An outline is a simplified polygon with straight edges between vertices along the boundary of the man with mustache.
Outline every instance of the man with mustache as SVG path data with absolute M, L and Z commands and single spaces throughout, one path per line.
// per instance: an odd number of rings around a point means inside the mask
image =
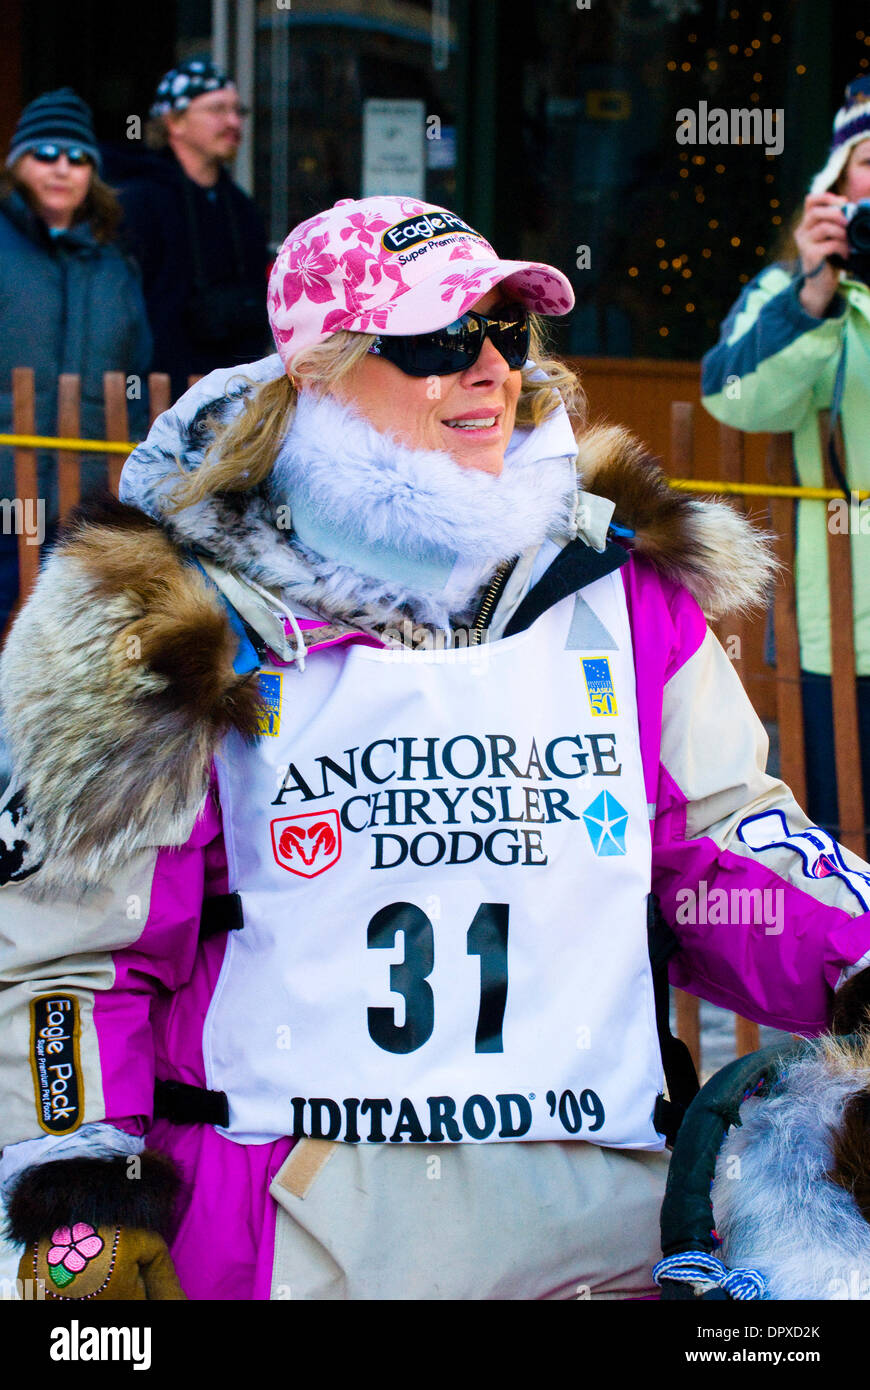
M 205 374 L 221 364 L 247 362 L 263 354 L 269 332 L 263 304 L 268 255 L 262 218 L 253 200 L 233 181 L 226 167 L 237 154 L 246 110 L 230 77 L 205 58 L 189 60 L 165 75 L 158 86 L 145 139 L 155 152 L 120 190 L 129 243 L 142 268 L 147 307 L 155 341 L 154 370 L 170 373 L 174 399 L 186 390 L 190 374 Z

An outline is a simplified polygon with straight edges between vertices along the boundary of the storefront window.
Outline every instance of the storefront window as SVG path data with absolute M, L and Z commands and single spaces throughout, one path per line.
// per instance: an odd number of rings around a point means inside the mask
M 841 101 L 843 85 L 869 54 L 849 4 L 834 6 L 811 0 L 705 3 L 695 0 L 634 0 L 585 7 L 565 4 L 536 5 L 522 71 L 524 193 L 514 201 L 525 211 L 518 252 L 569 267 L 579 300 L 563 343 L 572 353 L 696 359 L 715 339 L 721 319 L 742 286 L 782 251 L 789 224 L 827 150 L 833 113 Z
M 790 223 L 825 155 L 845 83 L 870 65 L 870 44 L 856 0 L 766 0 L 750 6 L 742 0 L 368 0 L 310 0 L 285 8 L 260 0 L 256 19 L 255 188 L 276 245 L 293 224 L 341 198 L 377 191 L 410 192 L 453 208 L 489 237 L 504 255 L 553 262 L 572 276 L 578 307 L 557 333 L 557 348 L 580 355 L 698 359 L 716 338 L 720 322 L 742 286 L 782 252 Z
M 457 25 L 449 3 L 415 3 L 411 0 L 367 0 L 308 0 L 304 6 L 281 9 L 270 1 L 259 4 L 257 18 L 256 187 L 268 190 L 270 238 L 278 244 L 292 225 L 343 197 L 359 197 L 372 192 L 408 192 L 448 206 L 456 202 L 457 108 L 460 96 L 455 83 Z

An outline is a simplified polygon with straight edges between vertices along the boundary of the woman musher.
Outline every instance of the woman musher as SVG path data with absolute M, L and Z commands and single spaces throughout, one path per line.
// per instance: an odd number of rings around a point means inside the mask
M 672 494 L 656 466 L 618 429 L 595 430 L 576 443 L 565 403 L 577 405 L 576 381 L 543 351 L 539 319 L 571 308 L 570 284 L 552 267 L 504 260 L 456 215 L 410 198 L 344 201 L 293 229 L 275 262 L 268 297 L 277 356 L 206 377 L 159 420 L 125 465 L 121 501 L 80 516 L 47 566 L 4 651 L 1 698 L 17 770 L 2 810 L 5 931 L 3 1184 L 25 1276 L 44 1277 L 49 1297 L 517 1299 L 638 1296 L 650 1292 L 672 1114 L 663 1093 L 662 1051 L 671 1050 L 657 1005 L 647 932 L 651 888 L 680 939 L 671 980 L 742 1014 L 788 1030 L 822 1030 L 834 988 L 870 950 L 864 865 L 834 845 L 825 863 L 786 787 L 764 774 L 765 735 L 705 617 L 756 601 L 772 573 L 764 543 L 729 507 Z

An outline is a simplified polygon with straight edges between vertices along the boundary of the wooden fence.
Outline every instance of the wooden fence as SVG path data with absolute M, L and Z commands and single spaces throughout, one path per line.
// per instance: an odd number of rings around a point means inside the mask
M 725 426 L 719 426 L 717 455 L 711 468 L 709 453 L 701 471 L 711 483 L 707 493 L 727 488 L 736 490 L 732 503 L 744 510 L 752 491 L 767 513 L 761 522 L 776 534 L 782 572 L 773 601 L 777 663 L 775 671 L 775 713 L 779 732 L 781 776 L 802 806 L 806 800 L 806 786 L 799 656 L 794 581 L 795 506 L 802 490 L 794 487 L 790 435 L 772 435 L 767 451 L 767 496 L 759 495 L 759 484 L 747 481 L 745 436 Z M 864 858 L 865 818 L 862 790 L 852 622 L 832 622 L 834 735 L 841 843 Z M 26 503 L 37 499 L 34 375 L 31 368 L 13 371 L 13 434 L 25 441 L 15 447 L 16 497 Z M 129 437 L 126 379 L 121 373 L 106 373 L 104 380 L 106 439 L 101 449 L 108 454 L 110 487 L 116 495 Z M 670 446 L 664 462 L 673 483 L 699 477 L 694 440 L 699 408 L 694 401 L 670 401 Z M 843 615 L 852 613 L 850 535 L 828 528 L 829 572 L 832 601 Z M 89 449 L 57 448 L 60 514 L 63 518 L 80 500 L 80 453 L 99 451 L 99 443 L 89 441 Z M 80 390 L 77 376 L 63 375 L 59 377 L 57 439 L 79 441 Z M 677 1031 L 689 1046 L 700 1072 L 701 1049 L 698 999 L 681 991 L 675 991 Z M 30 592 L 38 570 L 39 550 L 20 534 L 19 547 L 21 600 Z M 169 376 L 154 373 L 148 380 L 151 420 L 171 405 Z M 751 641 L 750 620 L 730 618 L 724 635 L 739 654 L 760 647 Z M 759 1047 L 758 1025 L 735 1017 L 735 1051 L 740 1056 Z M 752 675 L 739 660 L 735 664 L 752 699 Z M 833 479 L 825 479 L 832 495 L 838 495 Z M 824 441 L 828 422 L 819 417 Z M 757 626 L 765 622 L 764 616 L 751 620 Z M 709 438 L 709 417 L 703 424 Z

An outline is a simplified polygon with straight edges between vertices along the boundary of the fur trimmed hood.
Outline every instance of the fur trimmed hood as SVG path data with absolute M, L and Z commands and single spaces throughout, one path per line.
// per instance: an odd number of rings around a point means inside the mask
M 577 471 L 583 491 L 606 498 L 614 503 L 613 521 L 634 532 L 631 548 L 660 572 L 692 593 L 709 620 L 757 609 L 768 599 L 779 568 L 773 549 L 774 536 L 758 529 L 728 502 L 697 497 L 671 488 L 660 464 L 635 438 L 619 426 L 598 426 L 582 434 L 578 442 Z
M 249 737 L 256 733 L 259 699 L 256 685 L 232 671 L 237 641 L 218 596 L 198 571 L 189 567 L 162 529 L 142 514 L 114 501 L 83 509 L 41 571 L 35 590 L 14 624 L 0 660 L 0 698 L 4 728 L 13 756 L 13 779 L 0 803 L 0 883 L 24 881 L 41 868 L 32 885 L 42 894 L 66 893 L 105 882 L 118 864 L 147 848 L 186 842 L 207 792 L 213 748 L 231 726 Z
M 471 530 L 472 549 L 485 537 L 489 570 L 523 544 L 536 545 L 548 532 L 563 542 L 576 534 L 597 549 L 603 549 L 609 512 L 595 504 L 608 500 L 616 523 L 634 533 L 630 548 L 694 595 L 710 619 L 755 608 L 766 600 L 777 569 L 769 538 L 727 502 L 699 498 L 671 489 L 658 461 L 622 427 L 602 425 L 590 428 L 576 440 L 567 412 L 562 408 L 536 429 L 515 429 L 507 453 L 503 479 L 454 477 L 450 496 L 466 508 L 484 508 L 508 483 L 518 504 L 534 508 L 535 516 L 519 519 L 499 548 L 499 525 L 508 530 L 509 503 L 490 523 L 489 510 L 477 514 L 477 535 Z M 416 622 L 437 623 L 444 618 L 418 593 L 367 575 L 363 583 L 345 567 L 288 543 L 287 523 L 276 526 L 276 498 L 268 488 L 215 497 L 172 517 L 165 514 L 165 496 L 178 479 L 177 459 L 183 459 L 186 471 L 198 468 L 209 442 L 212 419 L 225 424 L 240 408 L 251 387 L 282 375 L 281 361 L 276 355 L 243 368 L 217 370 L 198 383 L 153 426 L 148 438 L 126 461 L 120 497 L 158 520 L 179 543 L 199 546 L 220 564 L 269 587 L 286 599 L 359 627 L 398 625 L 411 604 Z M 447 457 L 403 451 L 400 443 L 369 429 L 365 440 L 387 466 L 366 470 L 365 483 L 353 491 L 351 461 L 340 437 L 333 450 L 344 457 L 348 511 L 394 516 L 400 494 L 407 531 L 431 529 L 435 498 L 424 465 Z M 563 516 L 558 494 L 559 460 L 572 461 L 575 469 L 573 515 Z M 537 469 L 551 477 L 542 498 L 533 499 L 520 483 Z M 307 443 L 309 457 L 325 479 L 328 454 L 316 436 Z M 374 546 L 384 535 L 384 523 L 370 520 L 368 538 Z M 438 540 L 456 548 L 458 533 L 444 526 Z
M 208 441 L 208 417 L 229 418 L 252 382 L 279 375 L 277 356 L 239 371 L 212 372 L 160 418 L 125 466 L 121 497 L 138 507 L 114 503 L 81 512 L 49 560 L 7 641 L 0 665 L 0 711 L 14 761 L 13 781 L 0 804 L 0 883 L 34 878 L 26 890 L 37 895 L 86 890 L 107 881 L 115 865 L 147 847 L 184 844 L 203 805 L 215 746 L 230 727 L 250 736 L 257 728 L 256 683 L 232 671 L 237 642 L 220 595 L 176 546 L 196 544 L 222 568 L 268 589 L 287 606 L 312 609 L 336 625 L 376 634 L 387 626 L 401 631 L 409 614 L 417 622 L 441 618 L 418 590 L 365 576 L 296 548 L 275 524 L 274 501 L 265 489 L 216 497 L 173 518 L 162 517 L 165 490 L 178 476 L 176 458 L 196 467 Z M 689 589 L 712 617 L 762 602 L 775 569 L 765 538 L 727 504 L 698 501 L 670 490 L 657 464 L 621 429 L 601 428 L 585 433 L 579 446 L 579 491 L 564 482 L 577 448 L 564 410 L 536 430 L 516 431 L 511 446 L 519 506 L 539 468 L 549 487 L 537 511 L 520 519 L 502 549 L 538 544 L 547 532 L 564 542 L 575 535 L 602 551 L 610 518 L 634 533 L 633 548 L 660 571 Z M 480 555 L 470 546 L 456 600 L 472 604 L 495 564 L 497 529 L 480 519 Z M 414 481 L 405 471 L 407 518 L 427 518 L 426 474 Z M 374 488 L 398 485 L 379 473 L 369 479 Z

